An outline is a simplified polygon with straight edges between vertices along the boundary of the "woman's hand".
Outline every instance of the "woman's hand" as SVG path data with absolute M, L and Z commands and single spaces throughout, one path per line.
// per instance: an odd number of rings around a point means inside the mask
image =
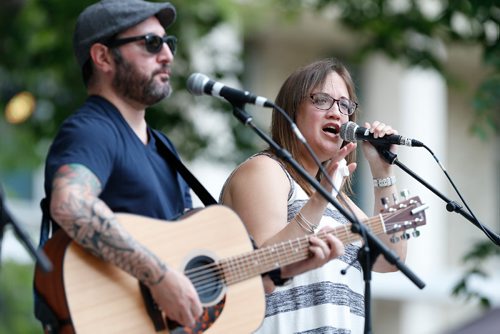
M 326 226 L 320 230 L 317 234 L 309 236 L 309 257 L 304 260 L 285 266 L 281 270 L 281 278 L 289 278 L 306 272 L 318 268 L 322 266 L 331 260 L 343 255 L 344 253 L 344 246 L 342 242 L 330 232 L 335 229 L 332 227 Z M 275 286 L 272 280 L 266 274 L 263 278 L 263 282 L 265 293 L 268 294 L 274 291 Z
M 330 232 L 334 230 L 333 227 L 325 226 L 317 234 L 309 236 L 309 248 L 310 256 L 306 259 L 289 265 L 282 268 L 282 278 L 292 277 L 310 270 L 318 268 L 333 259 L 343 255 L 344 251 L 344 244 Z
M 386 177 L 392 168 L 390 164 L 388 163 L 382 158 L 374 145 L 367 141 L 362 143 L 362 149 L 365 156 L 370 166 L 371 171 L 374 178 Z M 370 133 L 372 133 L 374 138 L 380 138 L 386 135 L 398 134 L 397 130 L 393 129 L 390 125 L 387 125 L 378 121 L 374 121 L 372 124 L 365 122 L 364 126 L 368 129 L 370 129 Z M 393 153 L 397 153 L 397 145 L 391 145 L 387 147 Z
M 334 176 L 339 166 L 340 161 L 346 158 L 350 153 L 356 149 L 357 145 L 356 143 L 349 143 L 343 147 L 338 151 L 335 154 L 325 165 L 325 169 L 331 180 L 333 181 L 335 180 Z M 320 183 L 327 191 L 331 192 L 333 186 L 322 176 Z M 349 170 L 349 174 L 353 173 L 357 166 L 357 164 L 353 162 L 346 166 Z

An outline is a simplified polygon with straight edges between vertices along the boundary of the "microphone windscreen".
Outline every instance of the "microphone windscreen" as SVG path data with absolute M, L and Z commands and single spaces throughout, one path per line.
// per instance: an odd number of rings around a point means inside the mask
M 204 91 L 204 85 L 209 81 L 208 77 L 200 73 L 194 73 L 189 76 L 189 77 L 187 81 L 187 88 L 190 93 L 197 96 L 199 95 L 203 95 Z
M 340 137 L 344 140 L 350 142 L 355 142 L 356 140 L 356 136 L 355 131 L 356 133 L 356 128 L 358 127 L 356 123 L 350 121 L 341 125 L 340 132 Z

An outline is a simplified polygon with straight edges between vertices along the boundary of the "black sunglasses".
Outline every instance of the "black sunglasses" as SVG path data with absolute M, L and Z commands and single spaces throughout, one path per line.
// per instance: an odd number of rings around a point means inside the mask
M 109 47 L 118 47 L 125 44 L 137 41 L 144 40 L 145 42 L 145 46 L 147 51 L 153 54 L 156 54 L 160 52 L 163 46 L 163 43 L 166 43 L 170 50 L 173 55 L 175 55 L 177 46 L 177 39 L 175 36 L 171 35 L 161 37 L 155 34 L 150 33 L 145 35 L 129 37 L 117 39 L 113 39 L 103 44 Z

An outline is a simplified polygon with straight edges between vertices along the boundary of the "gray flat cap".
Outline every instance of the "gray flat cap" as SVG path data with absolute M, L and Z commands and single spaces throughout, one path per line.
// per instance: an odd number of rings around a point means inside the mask
M 88 60 L 91 46 L 95 43 L 104 41 L 117 34 L 125 30 L 138 24 L 152 16 L 156 16 L 161 24 L 166 30 L 175 20 L 176 14 L 175 7 L 168 2 L 158 3 L 149 2 L 141 0 L 101 0 L 85 9 L 78 17 L 73 38 L 73 47 L 78 62 L 81 68 Z

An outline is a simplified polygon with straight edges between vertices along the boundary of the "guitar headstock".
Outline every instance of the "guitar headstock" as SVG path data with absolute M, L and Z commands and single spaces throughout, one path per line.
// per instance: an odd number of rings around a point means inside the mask
M 387 234 L 391 234 L 391 242 L 397 242 L 401 239 L 407 240 L 411 237 L 407 230 L 414 230 L 410 233 L 413 237 L 417 237 L 421 234 L 416 228 L 426 224 L 425 210 L 428 208 L 428 205 L 422 203 L 419 197 L 415 196 L 386 207 L 381 213 L 385 229 Z M 397 236 L 397 232 L 401 232 L 401 235 Z

